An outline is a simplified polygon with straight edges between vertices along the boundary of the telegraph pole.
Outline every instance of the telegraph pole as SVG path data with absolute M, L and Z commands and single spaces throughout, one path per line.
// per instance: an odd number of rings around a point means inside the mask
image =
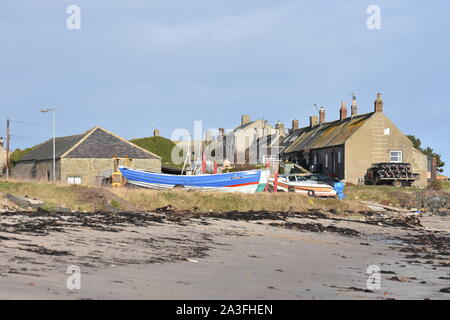
M 10 167 L 9 169 L 10 163 L 10 122 L 9 117 L 6 121 L 6 175 L 7 179 L 9 179 L 10 173 Z

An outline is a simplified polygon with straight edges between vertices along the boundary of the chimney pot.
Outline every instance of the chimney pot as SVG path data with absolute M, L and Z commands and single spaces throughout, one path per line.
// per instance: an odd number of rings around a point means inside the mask
M 298 129 L 299 128 L 299 124 L 298 119 L 297 121 L 296 119 L 292 121 L 292 131 L 294 131 Z
M 351 114 L 352 117 L 356 116 L 358 111 L 358 108 L 356 100 L 356 95 L 353 94 L 352 97 Z
M 153 136 L 160 136 L 160 131 L 157 129 L 155 129 L 153 133 Z
M 341 121 L 346 118 L 347 118 L 347 109 L 346 104 L 345 102 L 341 102 L 340 115 L 340 119 Z
M 374 112 L 383 112 L 383 102 L 381 93 L 377 93 L 377 98 L 374 103 Z
M 325 123 L 325 108 L 323 107 L 321 107 L 319 111 L 319 124 L 321 124 Z

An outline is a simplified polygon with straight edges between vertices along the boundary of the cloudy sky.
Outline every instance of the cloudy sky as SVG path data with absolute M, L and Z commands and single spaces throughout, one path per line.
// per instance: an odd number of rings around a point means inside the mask
M 450 6 L 449 1 L 365 0 L 134 0 L 3 0 L 0 4 L 0 107 L 2 123 L 0 129 L 4 132 L 4 119 L 12 118 L 12 147 L 25 147 L 37 144 L 51 136 L 51 116 L 38 112 L 43 106 L 57 109 L 57 134 L 64 135 L 80 133 L 96 125 L 102 126 L 127 138 L 149 136 L 156 127 L 168 138 L 176 127 L 192 129 L 194 120 L 202 120 L 205 128 L 232 128 L 239 124 L 241 115 L 247 112 L 253 119 L 263 118 L 274 124 L 279 119 L 289 127 L 292 119 L 298 119 L 303 126 L 315 111 L 313 104 L 326 107 L 328 121 L 337 118 L 340 101 L 351 102 L 351 93 L 357 94 L 360 113 L 372 111 L 375 94 L 382 91 L 386 114 L 406 133 L 414 134 L 443 155 L 450 168 L 450 144 L 448 139 L 450 118 L 450 23 L 448 17 Z M 78 5 L 81 10 L 81 30 L 69 30 L 66 26 L 68 5 Z M 366 25 L 368 5 L 378 5 L 381 10 L 381 30 L 369 30 Z

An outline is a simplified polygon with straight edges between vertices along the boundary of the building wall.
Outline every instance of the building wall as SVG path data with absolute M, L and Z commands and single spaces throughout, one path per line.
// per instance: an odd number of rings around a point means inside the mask
M 414 148 L 413 147 L 412 159 L 411 164 L 413 172 L 421 174 L 420 175 L 420 179 L 416 184 L 420 187 L 426 187 L 428 183 L 428 178 L 432 177 L 431 176 L 430 172 L 428 170 L 428 156 L 424 154 L 418 150 Z
M 113 171 L 113 158 L 109 159 L 63 158 L 62 161 L 62 169 L 61 173 L 62 181 L 67 182 L 68 177 L 80 177 L 82 184 L 94 185 L 99 184 L 102 175 L 110 173 Z M 148 170 L 156 172 L 161 172 L 161 159 L 134 159 L 132 167 L 135 168 Z
M 422 157 L 418 155 L 412 143 L 401 130 L 396 127 L 383 113 L 379 112 L 373 115 L 364 125 L 349 138 L 345 144 L 345 178 L 347 182 L 357 184 L 361 181 L 363 181 L 368 168 L 374 163 L 385 162 L 390 162 L 390 151 L 402 151 L 402 162 L 410 163 L 414 166 L 415 172 L 420 173 L 427 170 L 426 161 L 424 166 Z M 419 183 L 420 187 L 426 186 L 426 181 L 421 180 Z
M 335 146 L 326 148 L 311 150 L 309 158 L 309 163 L 313 165 L 315 157 L 317 158 L 317 162 L 315 166 L 313 171 L 318 173 L 322 173 L 332 177 L 337 177 L 340 179 L 344 179 L 345 157 L 344 150 L 344 146 Z M 306 169 L 310 170 L 310 167 L 305 167 Z
M 0 176 L 1 176 L 3 168 L 6 166 L 6 151 L 1 145 L 0 148 Z
M 238 164 L 250 163 L 251 164 L 256 164 L 258 159 L 257 154 L 256 146 L 255 141 L 259 138 L 277 133 L 277 130 L 270 125 L 266 124 L 264 120 L 256 120 L 249 126 L 234 132 L 232 137 L 227 136 L 227 150 L 226 155 L 234 154 L 234 159 L 229 159 L 230 161 L 234 160 Z M 255 150 L 251 150 L 251 146 L 255 146 Z
M 297 164 L 314 173 L 321 173 L 341 179 L 345 179 L 345 149 L 343 145 L 311 150 L 308 152 L 305 151 L 286 154 L 281 155 L 284 161 L 289 161 Z
M 12 169 L 12 177 L 16 179 L 32 179 L 42 181 L 53 181 L 53 160 L 44 160 L 42 161 L 30 161 L 18 162 Z M 56 164 L 56 179 L 59 180 L 60 178 L 60 161 L 61 160 L 57 159 Z

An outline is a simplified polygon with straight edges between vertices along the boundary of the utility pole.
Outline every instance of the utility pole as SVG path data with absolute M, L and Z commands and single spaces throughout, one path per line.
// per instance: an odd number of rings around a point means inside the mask
M 10 122 L 9 117 L 6 121 L 6 175 L 7 179 L 9 179 L 10 173 L 10 167 L 9 169 L 10 161 Z
M 55 109 L 47 108 L 40 111 L 44 113 L 51 112 L 52 112 L 52 117 L 53 123 L 52 127 L 53 131 L 53 182 L 56 182 L 56 148 L 55 144 L 56 138 L 56 134 L 55 129 L 56 131 Z

